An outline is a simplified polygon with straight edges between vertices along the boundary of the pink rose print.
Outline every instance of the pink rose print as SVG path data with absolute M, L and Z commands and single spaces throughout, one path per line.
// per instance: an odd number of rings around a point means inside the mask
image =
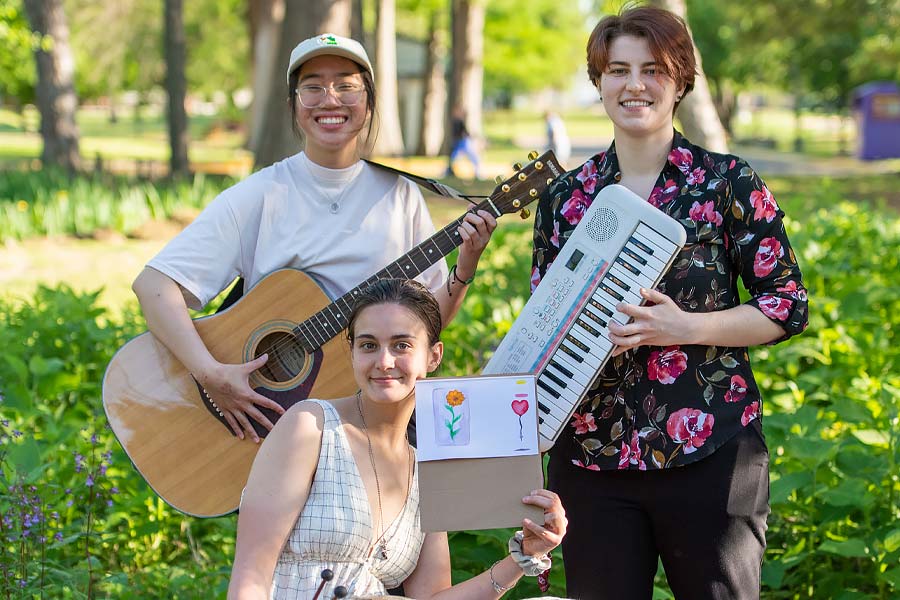
M 570 199 L 565 202 L 562 208 L 562 214 L 571 225 L 577 225 L 580 221 L 591 204 L 591 200 L 587 198 L 581 190 L 574 190 Z
M 693 158 L 692 154 L 689 149 L 683 148 L 675 148 L 668 154 L 668 161 L 679 169 L 682 173 L 687 174 L 689 173 Z
M 718 212 L 714 210 L 714 201 L 709 201 L 701 205 L 699 202 L 695 201 L 692 206 L 689 212 L 690 219 L 696 222 L 708 222 L 720 226 L 723 221 L 722 215 Z
M 571 426 L 574 426 L 576 435 L 583 435 L 589 432 L 593 432 L 597 430 L 597 426 L 593 414 L 589 412 L 583 415 L 577 413 L 573 413 Z
M 763 219 L 770 223 L 777 214 L 778 206 L 773 196 L 766 186 L 763 186 L 762 190 L 754 190 L 750 195 L 750 203 L 755 209 L 754 216 L 754 220 L 759 221 Z
M 777 263 L 777 260 L 783 256 L 784 252 L 781 244 L 776 238 L 770 237 L 762 240 L 756 254 L 753 267 L 754 273 L 757 277 L 764 277 L 771 273 Z
M 734 375 L 731 377 L 729 391 L 726 393 L 724 398 L 726 402 L 740 402 L 745 397 L 747 390 L 747 385 L 745 380 L 739 375 Z
M 684 352 L 680 351 L 679 346 L 670 346 L 660 351 L 655 351 L 651 352 L 648 362 L 647 374 L 650 380 L 656 380 L 663 384 L 671 384 L 687 369 L 687 356 Z
M 758 302 L 760 309 L 766 316 L 782 321 L 786 321 L 789 315 L 792 303 L 791 301 L 787 299 L 769 295 L 763 295 L 758 298 Z
M 577 466 L 588 470 L 597 471 L 601 470 L 599 466 L 595 464 L 587 465 L 587 466 L 579 460 L 573 458 L 572 463 Z
M 627 469 L 629 465 L 638 465 L 639 470 L 646 470 L 646 463 L 641 458 L 641 451 L 639 445 L 639 436 L 636 430 L 633 433 L 630 444 L 623 442 L 620 454 L 618 469 Z
M 531 290 L 532 294 L 538 286 L 541 280 L 541 276 L 539 270 L 539 269 L 536 265 L 532 270 L 530 282 Z
M 807 298 L 807 292 L 805 288 L 798 288 L 797 283 L 790 279 L 783 287 L 779 287 L 776 291 L 785 293 L 792 298 L 805 301 Z
M 560 225 L 559 221 L 554 221 L 553 234 L 550 239 L 551 244 L 558 248 L 560 247 L 559 236 L 559 229 Z
M 686 455 L 692 453 L 703 444 L 711 435 L 714 423 L 714 416 L 696 409 L 685 408 L 671 414 L 667 422 L 667 432 L 675 443 L 684 444 L 683 450 Z
M 759 402 L 754 400 L 749 406 L 745 407 L 743 414 L 741 418 L 742 425 L 746 427 L 749 423 L 758 418 L 760 414 L 759 409 Z
M 705 179 L 705 170 L 699 167 L 692 171 L 686 172 L 688 185 L 698 185 L 704 183 Z
M 663 187 L 654 187 L 647 201 L 652 205 L 657 208 L 671 201 L 678 193 L 678 187 L 675 181 L 670 179 L 665 182 Z
M 596 163 L 592 160 L 586 162 L 582 169 L 576 177 L 577 180 L 581 182 L 583 191 L 587 194 L 593 194 L 599 179 Z

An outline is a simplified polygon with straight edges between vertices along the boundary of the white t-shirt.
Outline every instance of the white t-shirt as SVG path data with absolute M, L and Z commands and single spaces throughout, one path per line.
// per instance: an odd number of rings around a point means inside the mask
M 432 235 L 435 230 L 421 192 L 408 180 L 360 161 L 345 169 L 327 169 L 312 162 L 301 152 L 256 173 L 218 195 L 189 226 L 165 246 L 147 265 L 171 278 L 182 287 L 188 307 L 201 309 L 239 275 L 244 277 L 246 291 L 271 271 L 286 267 L 298 268 L 313 278 L 333 301 L 355 287 Z M 443 284 L 447 275 L 446 262 L 442 259 L 416 278 L 433 291 Z

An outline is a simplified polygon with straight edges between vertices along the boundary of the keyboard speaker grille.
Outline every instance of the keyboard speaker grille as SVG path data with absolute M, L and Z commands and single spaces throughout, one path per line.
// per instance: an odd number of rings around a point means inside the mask
M 600 207 L 592 216 L 586 227 L 587 232 L 592 239 L 598 242 L 604 242 L 612 238 L 616 233 L 619 226 L 618 219 L 614 211 L 606 207 Z

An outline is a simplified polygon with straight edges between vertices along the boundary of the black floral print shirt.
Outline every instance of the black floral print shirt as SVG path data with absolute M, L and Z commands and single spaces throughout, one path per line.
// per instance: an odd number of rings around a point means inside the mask
M 646 470 L 669 468 L 694 462 L 708 455 L 762 415 L 761 398 L 751 368 L 747 348 L 676 345 L 665 347 L 641 346 L 609 360 L 552 451 L 561 452 L 576 465 L 591 470 L 631 469 Z M 657 288 L 688 312 L 712 312 L 739 305 L 738 276 L 752 296 L 747 302 L 785 329 L 780 342 L 805 329 L 808 320 L 807 293 L 801 281 L 801 274 L 782 222 L 783 214 L 766 186 L 746 162 L 734 156 L 709 152 L 675 132 L 672 148 L 648 201 L 684 226 L 688 241 Z M 614 145 L 556 180 L 540 198 L 535 219 L 532 288 L 536 287 L 597 194 L 605 186 L 618 182 L 621 176 Z

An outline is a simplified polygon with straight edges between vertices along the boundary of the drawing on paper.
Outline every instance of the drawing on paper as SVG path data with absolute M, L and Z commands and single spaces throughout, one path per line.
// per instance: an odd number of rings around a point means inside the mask
M 511 402 L 511 407 L 514 413 L 518 416 L 519 428 L 519 436 L 520 442 L 524 443 L 524 435 L 522 418 L 527 412 L 529 408 L 528 395 L 520 393 L 515 395 L 515 399 Z
M 435 427 L 435 438 L 438 445 L 468 445 L 470 438 L 470 416 L 469 405 L 465 391 L 461 389 L 436 388 L 433 393 L 433 412 Z

